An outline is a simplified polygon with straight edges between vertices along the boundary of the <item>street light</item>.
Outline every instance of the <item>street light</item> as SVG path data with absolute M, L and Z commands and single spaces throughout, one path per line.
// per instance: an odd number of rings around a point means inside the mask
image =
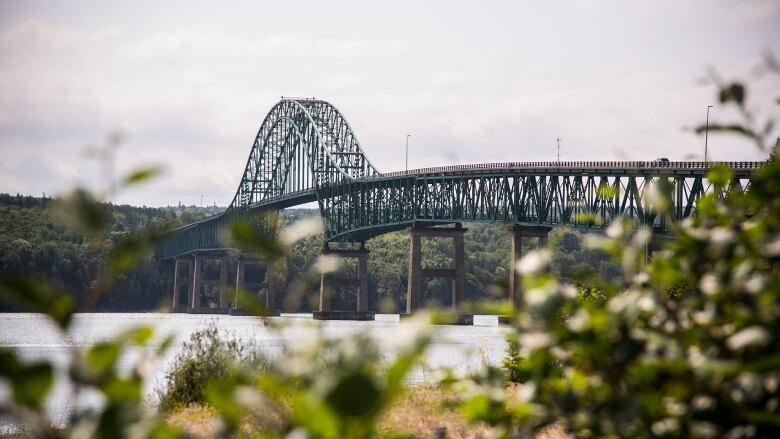
M 408 173 L 408 157 L 409 139 L 411 135 L 407 133 L 406 138 L 406 145 L 405 164 L 405 169 Z
M 563 139 L 557 138 L 556 137 L 557 147 L 557 160 L 559 164 L 560 162 L 560 141 Z
M 714 108 L 713 107 L 712 105 L 708 105 L 707 108 L 706 124 L 705 133 L 705 146 L 704 159 L 705 163 L 707 162 L 708 148 L 708 136 L 709 118 L 709 114 L 710 108 Z

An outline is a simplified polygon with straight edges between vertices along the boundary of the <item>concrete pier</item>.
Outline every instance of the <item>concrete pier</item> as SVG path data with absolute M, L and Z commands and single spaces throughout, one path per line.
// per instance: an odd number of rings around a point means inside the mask
M 174 271 L 173 294 L 171 306 L 171 312 L 186 312 L 191 299 L 190 298 L 192 287 L 192 281 L 194 268 L 192 259 L 185 257 L 179 257 L 174 259 Z
M 361 247 L 357 249 L 336 249 L 326 248 L 322 250 L 322 255 L 331 255 L 341 258 L 352 258 L 357 260 L 357 270 L 356 277 L 352 278 L 336 277 L 336 274 L 323 270 L 321 276 L 319 310 L 313 313 L 313 318 L 320 320 L 374 320 L 374 314 L 368 310 L 368 286 L 367 263 L 369 252 L 361 242 Z M 332 292 L 334 286 L 354 286 L 357 292 L 356 300 L 357 304 L 355 311 L 332 310 Z
M 248 315 L 253 314 L 240 305 L 239 292 L 243 290 L 251 293 L 258 294 L 265 289 L 263 305 L 264 315 L 271 316 L 278 316 L 280 312 L 276 309 L 275 292 L 275 285 L 273 273 L 273 264 L 256 257 L 245 255 L 240 255 L 236 260 L 236 272 L 235 295 L 232 306 L 229 312 L 232 315 Z M 247 272 L 250 267 L 264 272 L 261 278 L 247 279 Z
M 458 311 L 458 306 L 465 301 L 465 266 L 464 235 L 467 230 L 458 224 L 453 228 L 415 227 L 408 229 L 410 236 L 410 244 L 408 270 L 407 303 L 406 314 L 410 315 L 421 307 L 423 278 L 445 278 L 452 279 L 452 307 L 454 312 Z M 453 239 L 453 250 L 454 268 L 422 268 L 421 241 L 423 237 L 448 238 Z M 455 319 L 464 322 L 470 319 Z
M 271 265 L 256 257 L 231 250 L 199 252 L 174 258 L 174 282 L 171 312 L 182 312 L 198 314 L 248 314 L 248 312 L 235 308 L 240 288 L 258 294 L 265 289 L 264 306 L 269 315 L 278 315 L 275 305 L 275 292 Z M 264 278 L 247 280 L 246 276 L 247 266 L 259 266 L 265 271 Z M 212 295 L 210 303 L 205 302 L 204 294 L 208 292 Z M 218 277 L 214 277 L 214 262 L 218 263 Z M 206 266 L 210 263 L 211 279 L 206 274 Z M 235 283 L 229 278 L 235 269 Z
M 552 228 L 548 226 L 524 226 L 515 224 L 509 227 L 512 234 L 509 269 L 508 290 L 508 299 L 513 309 L 519 309 L 523 304 L 522 288 L 519 274 L 517 270 L 517 263 L 522 257 L 522 245 L 523 239 L 533 238 L 538 240 L 539 247 L 543 247 L 547 245 L 547 240 L 548 234 Z

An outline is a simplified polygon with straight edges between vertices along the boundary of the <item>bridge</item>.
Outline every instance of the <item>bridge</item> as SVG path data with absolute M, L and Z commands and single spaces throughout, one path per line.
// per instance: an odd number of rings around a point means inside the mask
M 522 239 L 534 238 L 544 245 L 548 231 L 557 224 L 587 230 L 601 230 L 615 218 L 626 217 L 652 228 L 658 234 L 668 234 L 672 230 L 667 218 L 656 211 L 646 195 L 663 179 L 672 186 L 674 222 L 695 214 L 697 201 L 705 194 L 715 190 L 705 177 L 713 162 L 625 161 L 552 162 L 514 162 L 448 166 L 382 173 L 371 163 L 346 119 L 334 106 L 323 100 L 303 98 L 283 98 L 269 112 L 259 127 L 236 193 L 225 212 L 171 231 L 158 249 L 157 258 L 174 261 L 173 310 L 195 312 L 223 312 L 232 306 L 227 280 L 235 273 L 235 287 L 263 293 L 267 310 L 274 310 L 274 279 L 267 263 L 234 247 L 228 238 L 228 226 L 238 219 L 249 219 L 266 233 L 273 234 L 277 224 L 267 222 L 265 213 L 316 201 L 324 224 L 323 253 L 359 260 L 356 279 L 338 279 L 327 273 L 322 275 L 319 311 L 314 318 L 373 318 L 368 306 L 365 240 L 391 231 L 408 230 L 410 234 L 409 282 L 407 292 L 407 314 L 419 308 L 423 277 L 453 278 L 453 306 L 465 299 L 464 278 L 463 222 L 498 222 L 510 225 L 513 238 L 510 252 L 513 261 L 519 259 Z M 454 268 L 422 268 L 420 245 L 421 237 L 438 237 L 454 239 Z M 734 180 L 717 195 L 747 190 L 752 174 L 763 162 L 718 162 L 734 171 Z M 349 285 L 357 288 L 357 310 L 331 311 L 330 295 L 334 285 Z M 519 306 L 519 284 L 514 264 L 510 264 L 508 299 Z M 203 264 L 206 259 L 220 260 L 220 278 L 204 279 Z M 203 291 L 210 286 L 219 288 L 218 300 L 204 305 Z

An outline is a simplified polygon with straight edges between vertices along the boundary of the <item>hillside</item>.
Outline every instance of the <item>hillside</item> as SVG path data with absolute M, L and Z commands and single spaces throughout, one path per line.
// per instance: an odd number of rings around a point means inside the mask
M 97 244 L 67 229 L 54 218 L 50 209 L 51 199 L 19 195 L 0 194 L 0 272 L 39 274 L 80 297 L 103 267 L 105 256 L 115 241 L 131 231 L 157 224 L 185 224 L 219 212 L 224 208 L 187 206 L 155 208 L 108 204 L 113 222 L 105 241 Z M 469 229 L 465 236 L 466 260 L 466 290 L 468 298 L 503 297 L 503 285 L 506 281 L 509 255 L 509 233 L 502 224 L 465 224 Z M 380 236 L 366 243 L 369 250 L 369 295 L 372 308 L 388 312 L 398 311 L 404 307 L 407 278 L 408 237 L 403 231 Z M 98 309 L 104 311 L 133 311 L 150 310 L 167 305 L 172 287 L 172 269 L 147 255 L 135 271 L 125 276 L 101 301 Z M 295 245 L 277 266 L 282 282 L 277 303 L 286 311 L 307 311 L 315 308 L 319 289 L 319 277 L 312 268 L 322 246 L 322 235 L 307 237 Z M 608 262 L 605 254 L 583 249 L 581 234 L 565 229 L 557 229 L 551 234 L 556 270 L 565 278 L 571 278 L 574 272 L 596 270 L 612 278 L 618 273 L 617 266 Z M 423 240 L 423 263 L 425 267 L 447 268 L 451 263 L 451 242 L 447 240 Z M 425 299 L 448 305 L 451 288 L 449 281 L 432 279 L 425 288 Z M 343 290 L 336 293 L 334 307 L 348 310 L 356 306 L 353 292 Z M 301 218 L 319 214 L 315 209 L 290 209 L 283 211 L 284 224 Z

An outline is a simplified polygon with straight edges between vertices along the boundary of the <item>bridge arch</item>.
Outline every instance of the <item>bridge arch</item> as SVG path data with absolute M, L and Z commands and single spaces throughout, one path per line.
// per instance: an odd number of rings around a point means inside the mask
M 273 199 L 313 190 L 319 200 L 320 189 L 358 179 L 374 177 L 380 174 L 365 154 L 354 132 L 340 111 L 326 101 L 314 99 L 283 98 L 269 112 L 261 124 L 254 141 L 238 188 L 228 209 L 250 209 Z M 324 206 L 320 201 L 321 212 L 325 215 Z

